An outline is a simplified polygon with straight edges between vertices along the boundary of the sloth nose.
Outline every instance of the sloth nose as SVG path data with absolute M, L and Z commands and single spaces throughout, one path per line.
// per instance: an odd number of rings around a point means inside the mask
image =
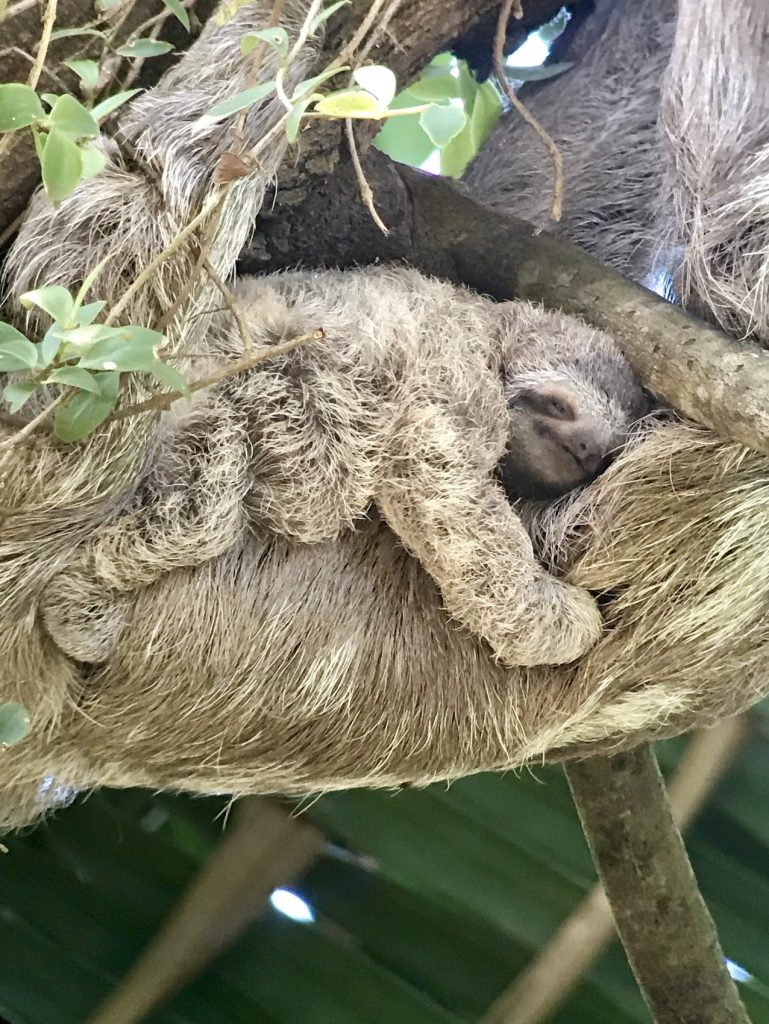
M 589 477 L 595 477 L 608 466 L 610 459 L 604 448 L 591 441 L 578 440 L 570 446 L 570 452 Z

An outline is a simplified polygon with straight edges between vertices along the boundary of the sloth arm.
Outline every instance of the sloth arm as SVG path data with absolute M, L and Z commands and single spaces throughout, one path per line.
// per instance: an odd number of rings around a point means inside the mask
M 490 645 L 497 658 L 510 665 L 560 664 L 575 660 L 595 644 L 601 632 L 601 616 L 590 593 L 555 579 L 536 561 L 529 535 L 493 475 L 493 468 L 473 454 L 472 440 L 443 408 L 426 405 L 412 411 L 399 422 L 385 472 L 375 495 L 376 505 L 392 529 L 433 578 L 442 592 L 446 611 Z

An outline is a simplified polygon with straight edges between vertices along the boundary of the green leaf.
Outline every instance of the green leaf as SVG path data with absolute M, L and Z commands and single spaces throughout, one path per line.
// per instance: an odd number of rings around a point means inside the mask
M 36 368 L 38 360 L 37 349 L 28 339 L 9 325 L 2 323 L 0 327 L 0 372 L 12 372 Z
M 464 110 L 451 105 L 441 106 L 433 104 L 420 114 L 420 124 L 436 147 L 440 149 L 447 145 L 464 127 L 467 120 Z
M 51 34 L 51 41 L 69 37 L 87 35 L 103 38 L 105 38 L 105 32 L 90 28 L 84 27 L 82 28 L 67 28 L 55 29 Z
M 110 258 L 105 256 L 95 267 L 90 270 L 83 280 L 75 298 L 74 305 L 74 312 L 77 313 L 89 290 L 95 282 Z M 77 318 L 77 323 L 81 324 L 81 320 Z M 91 323 L 89 319 L 86 323 Z
M 306 94 L 315 92 L 318 87 L 331 78 L 349 69 L 348 65 L 339 68 L 327 69 L 318 75 L 302 81 L 298 83 L 292 94 L 291 99 L 296 100 L 303 98 Z
M 28 734 L 30 727 L 29 715 L 26 708 L 21 704 L 16 702 L 0 703 L 0 746 L 7 746 L 17 743 Z
M 57 202 L 65 198 L 74 190 L 81 179 L 83 166 L 81 153 L 76 143 L 59 131 L 52 130 L 48 136 L 42 160 L 42 175 L 46 193 L 53 202 Z
M 50 114 L 55 130 L 71 138 L 91 138 L 99 135 L 99 127 L 89 111 L 77 100 L 72 96 L 66 94 L 59 97 L 54 104 Z
M 574 66 L 572 62 L 563 62 L 547 65 L 543 65 L 532 67 L 519 67 L 505 66 L 505 76 L 509 79 L 520 81 L 543 81 L 557 76 Z
M 118 393 L 120 376 L 118 371 L 106 373 L 94 374 L 100 388 L 100 394 L 96 395 L 86 391 L 80 391 L 57 410 L 54 416 L 54 432 L 59 439 L 66 442 L 74 442 L 82 439 L 88 435 L 108 417 L 116 405 Z
M 81 357 L 90 350 L 93 345 L 98 341 L 118 333 L 120 329 L 94 323 L 87 325 L 74 327 L 65 332 L 62 339 L 67 345 L 67 350 L 66 358 Z
M 132 89 L 114 94 L 96 105 L 91 111 L 91 115 L 98 121 L 102 120 L 140 91 L 142 89 Z
M 442 101 L 460 96 L 460 84 L 458 79 L 449 73 L 421 78 L 409 86 L 409 91 L 421 102 Z
M 100 300 L 82 306 L 77 312 L 75 320 L 79 326 L 86 326 L 92 324 L 93 321 L 106 306 L 106 301 Z
M 189 14 L 180 1 L 181 0 L 162 0 L 165 5 L 175 16 L 189 33 L 191 27 Z
M 24 382 L 10 381 L 5 387 L 3 392 L 5 400 L 8 403 L 11 413 L 15 413 L 19 411 L 25 403 L 37 389 L 37 384 L 32 382 Z
M 228 99 L 217 104 L 209 111 L 207 117 L 215 119 L 226 117 L 251 105 L 275 90 L 275 83 L 271 81 L 238 93 Z
M 284 58 L 288 55 L 289 43 L 289 38 L 284 28 L 278 26 L 248 33 L 242 37 L 240 47 L 243 54 L 248 55 L 261 43 L 265 43 L 279 54 L 280 58 Z
M 41 342 L 36 345 L 38 352 L 38 367 L 43 368 L 49 365 L 58 353 L 62 343 L 62 336 L 61 329 L 58 324 L 54 323 L 45 334 Z
M 74 308 L 74 301 L 69 291 L 61 285 L 52 285 L 26 292 L 20 296 L 20 302 L 27 310 L 34 305 L 48 313 L 55 322 L 65 326 L 71 322 Z
M 293 104 L 292 110 L 285 123 L 285 128 L 287 140 L 292 143 L 295 142 L 299 131 L 301 119 L 307 108 L 313 101 L 311 96 Z
M 435 146 L 419 124 L 419 114 L 411 114 L 400 117 L 386 119 L 374 141 L 374 145 L 396 161 L 419 167 L 435 150 Z M 419 101 L 409 89 L 400 93 L 390 106 L 390 110 L 419 105 Z
M 337 0 L 337 2 L 333 3 L 328 7 L 323 10 L 314 18 L 310 24 L 310 34 L 314 34 L 320 26 L 338 10 L 350 3 L 350 0 Z
M 463 129 L 448 142 L 440 151 L 440 173 L 445 176 L 459 178 L 476 152 L 472 139 L 472 133 L 469 121 Z
M 155 360 L 143 368 L 158 380 L 168 385 L 185 396 L 189 398 L 191 394 L 189 386 L 187 382 L 180 372 L 166 363 L 160 360 Z
M 0 85 L 0 131 L 14 131 L 28 126 L 34 122 L 45 117 L 45 112 L 35 91 L 28 86 L 20 83 L 9 83 Z
M 103 152 L 92 145 L 82 145 L 79 147 L 82 160 L 82 176 L 84 180 L 100 173 L 106 165 L 106 158 Z
M 348 89 L 331 93 L 316 103 L 315 110 L 333 117 L 363 119 L 380 119 L 385 115 L 385 110 L 373 95 L 368 92 L 360 89 Z
M 130 58 L 147 58 L 157 56 L 168 52 L 174 48 L 171 43 L 164 41 L 147 38 L 139 38 L 116 49 L 116 53 L 122 56 Z
M 95 61 L 85 59 L 81 60 L 71 60 L 62 62 L 76 74 L 82 83 L 86 90 L 90 91 L 95 89 L 98 83 L 99 77 L 99 66 Z
M 125 371 L 137 371 L 149 369 L 156 362 L 155 349 L 160 347 L 164 340 L 163 335 L 148 328 L 133 326 L 118 328 L 103 328 L 108 333 L 106 337 L 99 338 L 79 361 L 79 366 L 90 369 L 103 369 Z
M 45 383 L 58 383 L 68 385 L 101 396 L 101 389 L 99 383 L 95 376 L 87 370 L 76 366 L 65 366 L 53 370 L 48 376 Z
M 58 94 L 49 93 L 45 92 L 40 94 L 41 99 L 50 107 L 53 107 L 59 98 Z

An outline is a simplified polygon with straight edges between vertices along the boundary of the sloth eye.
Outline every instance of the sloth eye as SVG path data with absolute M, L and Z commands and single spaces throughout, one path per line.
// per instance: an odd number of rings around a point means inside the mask
M 549 398 L 548 401 L 549 410 L 558 417 L 565 417 L 568 415 L 568 411 L 564 403 L 555 398 Z

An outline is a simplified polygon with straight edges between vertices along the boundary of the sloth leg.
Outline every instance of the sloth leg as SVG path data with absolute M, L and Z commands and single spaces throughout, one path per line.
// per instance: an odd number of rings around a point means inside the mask
M 508 665 L 562 664 L 575 660 L 592 647 L 601 634 L 602 620 L 596 603 L 587 591 L 562 582 L 547 573 L 535 558 L 530 538 L 489 468 L 473 457 L 472 444 L 443 411 L 431 408 L 412 415 L 405 430 L 398 429 L 398 444 L 376 493 L 376 504 L 392 529 L 438 583 L 448 612 L 491 646 L 496 656 Z

